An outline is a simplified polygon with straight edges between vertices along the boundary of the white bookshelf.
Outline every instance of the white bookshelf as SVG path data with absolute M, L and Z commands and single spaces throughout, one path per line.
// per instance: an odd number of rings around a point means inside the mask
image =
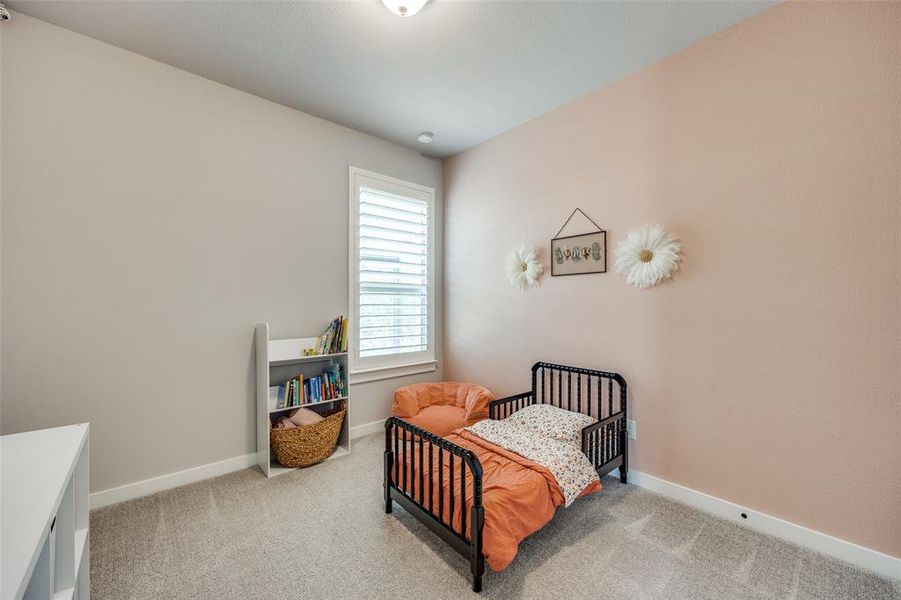
M 0 600 L 89 600 L 90 593 L 89 522 L 89 424 L 81 424 L 10 435 L 0 437 L 0 502 L 2 508 L 0 522 Z
M 267 477 L 272 477 L 295 469 L 281 466 L 275 459 L 270 446 L 269 424 L 274 415 L 278 416 L 295 408 L 276 409 L 268 391 L 271 386 L 283 385 L 287 381 L 301 374 L 306 378 L 318 375 L 333 364 L 340 364 L 346 380 L 348 376 L 347 352 L 313 356 L 303 356 L 303 349 L 315 346 L 316 337 L 281 339 L 270 339 L 268 323 L 261 323 L 256 326 L 255 339 L 257 378 L 257 454 L 259 467 Z M 331 409 L 340 401 L 345 401 L 348 409 L 338 440 L 337 447 L 328 460 L 348 455 L 350 451 L 349 420 L 350 403 L 349 396 L 337 399 L 304 405 L 304 407 L 319 412 Z

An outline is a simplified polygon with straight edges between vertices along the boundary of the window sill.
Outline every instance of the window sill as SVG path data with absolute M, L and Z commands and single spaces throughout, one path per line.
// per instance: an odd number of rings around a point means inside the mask
M 414 375 L 425 373 L 432 372 L 437 370 L 437 360 L 431 360 L 422 362 L 390 367 L 380 367 L 368 369 L 358 369 L 350 373 L 350 385 Z

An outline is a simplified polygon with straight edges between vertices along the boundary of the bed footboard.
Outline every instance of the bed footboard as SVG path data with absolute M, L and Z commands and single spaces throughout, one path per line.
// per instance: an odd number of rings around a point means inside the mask
M 485 563 L 483 543 L 484 509 L 482 503 L 482 466 L 474 453 L 396 417 L 390 417 L 385 424 L 384 481 L 385 512 L 390 515 L 395 501 L 470 561 L 473 581 L 472 588 L 474 592 L 481 592 Z M 467 491 L 467 470 L 471 482 Z

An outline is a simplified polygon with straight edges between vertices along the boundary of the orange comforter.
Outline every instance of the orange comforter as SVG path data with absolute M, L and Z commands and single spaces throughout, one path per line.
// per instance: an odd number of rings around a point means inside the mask
M 445 438 L 451 442 L 474 452 L 479 458 L 483 471 L 483 505 L 485 515 L 483 533 L 483 552 L 490 568 L 496 572 L 505 569 L 516 556 L 519 543 L 551 520 L 557 507 L 564 504 L 564 497 L 554 476 L 543 466 L 489 442 L 463 429 L 459 429 Z M 454 471 L 455 499 L 452 521 L 449 517 L 450 455 L 445 452 L 443 470 L 443 521 L 453 523 L 453 528 L 459 532 L 461 528 L 460 483 L 460 459 L 455 457 Z M 412 459 L 409 453 L 406 462 L 408 466 L 407 485 L 398 485 L 423 503 L 429 509 L 429 489 L 423 489 L 420 496 L 418 468 L 419 464 L 418 445 L 414 443 L 417 453 Z M 470 516 L 473 488 L 471 471 L 466 469 L 466 538 L 470 538 Z M 433 475 L 432 514 L 439 514 L 439 479 L 437 472 Z M 600 491 L 602 485 L 596 481 L 583 490 L 582 495 Z M 428 448 L 423 463 L 424 482 L 428 483 Z M 437 468 L 437 448 L 434 448 L 432 468 Z

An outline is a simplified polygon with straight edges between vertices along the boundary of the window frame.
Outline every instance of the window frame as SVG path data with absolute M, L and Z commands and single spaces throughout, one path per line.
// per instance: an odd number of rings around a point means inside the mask
M 348 358 L 351 383 L 355 383 L 423 373 L 437 370 L 435 355 L 436 317 L 435 310 L 435 256 L 436 192 L 433 188 L 359 168 L 350 165 L 349 173 L 349 309 L 351 326 L 349 331 Z M 428 206 L 427 285 L 427 342 L 425 351 L 410 352 L 364 357 L 359 355 L 359 267 L 359 204 L 361 188 L 368 188 L 384 193 L 426 201 Z

